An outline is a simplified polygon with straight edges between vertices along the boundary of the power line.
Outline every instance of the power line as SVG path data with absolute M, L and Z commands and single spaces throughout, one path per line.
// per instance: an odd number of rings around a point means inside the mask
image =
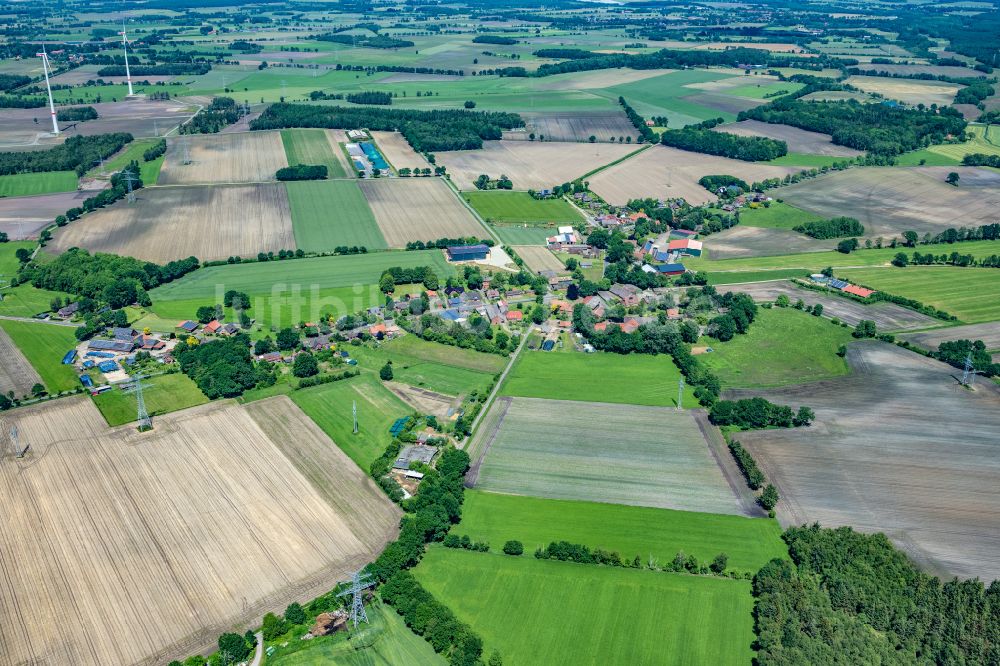
M 152 428 L 151 419 L 145 405 L 143 391 L 145 386 L 141 381 L 147 377 L 141 373 L 135 375 L 123 391 L 127 393 L 131 393 L 135 395 L 137 404 L 137 415 L 138 427 L 140 431 L 148 430 Z
M 369 622 L 363 604 L 363 593 L 365 589 L 374 585 L 374 582 L 368 573 L 363 574 L 360 570 L 353 573 L 351 579 L 350 587 L 336 595 L 339 597 L 352 596 L 352 606 L 350 615 L 354 628 L 356 629 L 360 621 Z
M 678 388 L 677 409 L 678 411 L 682 410 L 682 402 L 684 386 L 684 379 L 682 376 L 679 380 Z

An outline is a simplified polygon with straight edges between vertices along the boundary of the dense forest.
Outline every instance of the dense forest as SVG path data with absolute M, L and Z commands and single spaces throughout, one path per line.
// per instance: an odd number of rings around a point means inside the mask
M 179 134 L 216 133 L 225 127 L 237 121 L 244 113 L 244 107 L 238 105 L 234 99 L 227 97 L 215 97 L 210 105 L 202 109 L 187 123 L 180 125 Z
M 198 268 L 198 260 L 194 257 L 172 262 L 162 266 L 130 257 L 99 253 L 92 255 L 85 250 L 73 248 L 50 261 L 42 263 L 30 262 L 21 272 L 18 279 L 23 282 L 29 282 L 36 288 L 67 293 L 109 303 L 120 300 L 119 294 L 124 294 L 125 305 L 139 300 L 142 293 L 164 283 L 170 282 Z
M 318 41 L 324 41 L 361 47 L 381 49 L 388 49 L 407 48 L 415 46 L 413 41 L 396 39 L 383 35 L 377 35 L 369 37 L 363 35 L 343 34 L 329 34 L 317 35 L 312 38 Z
M 75 121 L 80 122 L 90 120 L 98 119 L 98 114 L 95 108 L 91 106 L 79 106 L 59 109 L 57 113 L 57 120 L 64 122 L 68 122 Z
M 239 333 L 229 338 L 217 340 L 201 344 L 189 345 L 182 341 L 178 343 L 174 350 L 174 354 L 180 365 L 181 370 L 191 378 L 209 399 L 239 396 L 245 391 L 258 385 L 273 385 L 275 381 L 273 370 L 268 368 L 267 364 L 253 365 L 250 338 L 244 333 Z
M 45 150 L 35 151 L 7 152 L 0 153 L 0 175 L 5 175 L 30 172 L 42 172 L 75 170 L 80 176 L 99 160 L 108 158 L 134 139 L 129 133 L 114 133 L 91 136 L 71 136 L 63 144 Z
M 960 136 L 966 128 L 966 122 L 958 111 L 948 107 L 932 110 L 905 109 L 884 104 L 862 104 L 855 100 L 839 101 L 805 101 L 798 99 L 779 98 L 770 104 L 741 112 L 738 120 L 753 119 L 770 123 L 785 124 L 807 130 L 831 135 L 833 143 L 880 155 L 893 155 L 920 148 L 933 143 L 942 143 L 949 136 Z
M 373 130 L 400 131 L 417 152 L 478 149 L 482 147 L 483 140 L 496 140 L 501 138 L 503 130 L 524 126 L 524 121 L 516 114 L 510 113 L 451 110 L 424 111 L 388 109 L 368 107 L 309 106 L 300 104 L 280 103 L 271 106 L 250 124 L 251 129 L 258 130 L 304 127 L 335 128 L 351 129 L 365 127 Z
M 386 106 L 392 104 L 392 94 L 387 92 L 373 91 L 364 91 L 356 93 L 347 93 L 346 100 L 351 103 L 357 104 L 380 105 Z
M 0 73 L 0 91 L 9 91 L 14 89 L 31 83 L 31 78 L 27 76 L 5 73 Z
M 681 149 L 747 161 L 764 161 L 778 158 L 788 153 L 786 142 L 765 137 L 749 136 L 740 136 L 724 132 L 716 132 L 711 129 L 722 122 L 721 118 L 676 130 L 666 130 L 661 137 L 661 144 Z
M 147 65 L 130 65 L 129 73 L 133 78 L 145 76 L 194 75 L 205 75 L 211 70 L 211 64 L 201 62 L 199 63 L 171 63 Z M 123 63 L 122 65 L 111 65 L 100 68 L 97 73 L 98 77 L 126 76 L 126 69 Z
M 540 58 L 568 60 L 581 60 L 601 56 L 593 52 L 577 48 L 545 48 L 534 51 L 533 55 Z
M 323 165 L 307 165 L 300 164 L 278 169 L 276 173 L 276 180 L 281 181 L 323 180 L 327 178 L 328 172 L 327 166 Z
M 519 40 L 509 37 L 494 35 L 479 35 L 473 38 L 473 43 L 491 44 L 500 45 L 513 45 L 518 43 Z
M 900 665 L 925 664 L 1000 664 L 1000 583 L 994 581 L 987 590 L 979 580 L 941 582 L 917 569 L 883 534 L 862 535 L 847 527 L 831 530 L 813 526 L 788 529 L 784 535 L 792 561 L 774 559 L 756 574 L 753 584 L 758 661 L 761 666 L 813 664 L 850 665 L 865 664 Z

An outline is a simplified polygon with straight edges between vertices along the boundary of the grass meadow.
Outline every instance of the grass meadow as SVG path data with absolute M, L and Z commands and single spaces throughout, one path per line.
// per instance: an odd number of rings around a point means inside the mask
M 768 207 L 750 208 L 745 208 L 740 211 L 740 224 L 744 226 L 781 229 L 791 229 L 806 222 L 821 219 L 819 216 L 782 202 L 774 201 Z
M 585 401 L 620 403 L 653 406 L 676 406 L 678 384 L 680 373 L 669 356 L 619 355 L 599 352 L 591 354 L 575 353 L 525 352 L 519 358 L 500 391 L 500 395 Z M 688 406 L 697 405 L 692 389 L 685 385 L 684 404 Z
M 369 622 L 350 635 L 344 632 L 307 641 L 290 640 L 285 648 L 277 644 L 275 653 L 267 659 L 268 666 L 400 666 L 444 666 L 447 662 L 445 658 L 435 653 L 431 644 L 408 629 L 403 620 L 391 606 L 368 602 L 365 607 Z
M 544 226 L 572 225 L 581 222 L 581 216 L 569 203 L 562 199 L 537 200 L 526 192 L 485 191 L 481 192 L 466 192 L 461 195 L 486 220 L 501 223 L 525 224 Z
M 61 293 L 36 288 L 29 284 L 23 284 L 11 289 L 2 291 L 3 299 L 0 303 L 0 315 L 18 317 L 30 317 L 50 310 L 51 301 L 56 297 L 63 297 Z M 0 275 L 0 284 L 4 280 Z
M 661 565 L 667 564 L 680 551 L 697 557 L 700 562 L 708 562 L 722 551 L 729 555 L 729 569 L 753 573 L 773 558 L 786 557 L 787 551 L 780 537 L 781 529 L 776 520 L 582 501 L 547 499 L 470 490 L 466 492 L 461 523 L 452 530 L 457 534 L 467 534 L 475 541 L 488 541 L 498 550 L 507 540 L 520 540 L 528 553 L 553 541 L 563 540 L 618 552 L 625 558 L 640 557 L 645 565 L 651 556 Z
M 62 365 L 61 360 L 66 353 L 77 345 L 73 327 L 40 323 L 0 320 L 0 325 L 6 332 L 36 370 L 47 390 L 51 393 L 57 393 L 79 387 L 80 383 L 72 365 Z
M 455 268 L 447 263 L 442 250 L 379 252 L 360 255 L 334 256 L 259 263 L 248 263 L 207 267 L 181 279 L 157 288 L 151 292 L 154 314 L 161 319 L 179 321 L 193 317 L 198 306 L 219 304 L 226 290 L 234 289 L 248 293 L 252 302 L 251 316 L 266 326 L 284 326 L 317 319 L 326 314 L 348 314 L 384 302 L 384 295 L 379 292 L 377 284 L 383 270 L 391 266 L 412 267 L 431 265 L 441 280 L 454 274 Z
M 174 373 L 154 376 L 144 381 L 144 397 L 147 410 L 152 417 L 207 403 L 208 399 L 191 379 L 181 373 Z M 136 400 L 133 394 L 123 392 L 120 387 L 114 387 L 109 391 L 91 397 L 110 427 L 132 422 L 136 420 Z
M 286 184 L 296 245 L 307 252 L 333 252 L 337 246 L 362 246 L 372 249 L 387 249 L 387 244 L 364 195 L 355 181 L 349 180 L 292 181 Z
M 16 256 L 16 251 L 21 248 L 31 251 L 38 245 L 33 241 L 10 241 L 0 244 L 0 286 L 6 285 L 17 273 L 20 266 L 20 262 Z M 9 292 L 0 292 L 4 294 Z
M 759 309 L 758 315 L 747 334 L 736 336 L 728 342 L 705 340 L 701 344 L 710 344 L 714 351 L 700 356 L 702 361 L 719 376 L 724 386 L 734 388 L 765 388 L 832 378 L 849 374 L 849 368 L 845 360 L 836 354 L 838 347 L 853 340 L 850 330 L 833 324 L 826 318 L 814 316 L 792 308 Z
M 413 574 L 436 597 L 483 638 L 486 654 L 498 648 L 506 666 L 541 664 L 713 664 L 721 666 L 749 663 L 752 657 L 753 626 L 750 582 L 704 576 L 695 576 L 538 560 L 528 555 L 519 557 L 431 547 Z
M 347 178 L 348 174 L 345 169 L 342 162 L 333 151 L 333 147 L 324 129 L 287 129 L 280 132 L 287 159 L 289 165 L 323 165 L 328 168 L 328 178 Z
M 506 361 L 504 357 L 427 342 L 414 335 L 407 335 L 396 340 L 384 342 L 378 348 L 352 347 L 348 351 L 358 360 L 359 366 L 376 371 L 389 361 L 393 364 L 394 380 L 433 391 L 450 395 L 466 395 L 475 390 L 484 391 L 492 382 L 493 376 L 501 371 Z
M 413 410 L 382 385 L 377 376 L 369 372 L 357 377 L 311 388 L 294 391 L 290 394 L 291 399 L 363 470 L 367 470 L 372 462 L 381 455 L 391 439 L 389 428 L 396 419 L 410 414 Z M 353 433 L 352 404 L 357 401 L 359 430 L 358 434 Z
M 988 268 L 961 268 L 945 266 L 910 266 L 905 268 L 840 270 L 837 275 L 868 287 L 911 298 L 946 311 L 965 323 L 978 323 L 1000 319 L 1000 271 Z M 964 248 L 975 243 L 964 243 L 957 247 L 964 252 Z
M 137 161 L 140 167 L 140 176 L 145 186 L 155 185 L 157 181 L 165 156 L 163 155 L 149 162 L 144 161 L 143 155 L 145 151 L 153 147 L 160 140 L 153 138 L 135 140 L 126 146 L 114 156 L 104 162 L 103 167 L 97 164 L 87 173 L 89 177 L 101 176 L 105 174 L 109 175 L 124 168 L 133 160 Z
M 683 98 L 700 93 L 699 89 L 683 87 L 689 84 L 713 81 L 733 77 L 729 74 L 700 69 L 693 69 L 669 73 L 624 84 L 610 87 L 597 93 L 616 101 L 620 95 L 643 117 L 666 115 L 669 119 L 669 127 L 676 128 L 714 118 L 722 117 L 726 121 L 735 120 L 735 114 L 708 107 Z
M 75 172 L 71 171 L 50 172 L 15 174 L 0 176 L 0 197 L 11 197 L 26 196 L 76 191 L 78 180 Z

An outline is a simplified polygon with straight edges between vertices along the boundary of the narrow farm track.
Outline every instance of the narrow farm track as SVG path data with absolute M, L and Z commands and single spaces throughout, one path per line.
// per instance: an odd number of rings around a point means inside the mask
M 745 480 L 730 452 L 721 431 L 709 421 L 707 412 L 703 409 L 692 410 L 695 420 L 705 439 L 708 443 L 709 450 L 720 468 L 728 484 L 739 501 L 746 516 L 751 517 L 767 517 L 767 512 L 762 509 L 756 501 L 756 497 L 747 485 Z

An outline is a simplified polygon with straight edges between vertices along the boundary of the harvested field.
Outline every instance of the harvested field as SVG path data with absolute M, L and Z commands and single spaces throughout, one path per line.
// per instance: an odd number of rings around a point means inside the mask
M 11 339 L 4 329 L 0 328 L 0 370 L 0 393 L 6 395 L 11 391 L 18 397 L 31 394 L 31 388 L 36 384 L 42 383 L 42 379 L 22 352 Z
M 772 196 L 783 199 L 797 207 L 824 217 L 844 215 L 857 218 L 865 227 L 865 236 L 872 238 L 883 236 L 888 240 L 906 230 L 936 234 L 950 227 L 975 226 L 996 222 L 996 209 L 1000 206 L 1000 173 L 971 167 L 890 167 L 880 168 L 851 169 L 826 175 L 773 191 Z M 944 179 L 951 170 L 960 174 L 958 187 L 947 184 Z
M 529 270 L 536 273 L 543 271 L 567 272 L 565 267 L 561 261 L 549 250 L 545 247 L 537 246 L 513 246 L 514 251 L 523 259 Z
M 399 132 L 372 131 L 371 135 L 384 156 L 397 171 L 403 168 L 425 168 L 431 166 L 422 155 L 416 152 Z
M 709 236 L 705 245 L 710 249 L 712 259 L 726 259 L 746 257 L 767 256 L 792 253 L 802 253 L 829 250 L 834 248 L 838 239 L 819 240 L 787 229 L 766 228 L 738 225 L 725 231 Z
M 869 532 L 884 532 L 919 565 L 938 575 L 994 579 L 1000 577 L 1000 495 L 995 490 L 1000 480 L 1000 440 L 1000 386 L 981 381 L 972 392 L 959 385 L 955 368 L 888 344 L 868 341 L 851 344 L 847 359 L 854 372 L 850 377 L 752 395 L 763 395 L 779 403 L 800 400 L 805 394 L 817 417 L 811 428 L 742 433 L 739 437 L 783 495 L 776 512 L 784 526 L 818 522 L 827 527 L 847 525 Z M 742 398 L 751 392 L 732 392 Z
M 788 281 L 777 281 L 727 285 L 723 290 L 749 294 L 755 301 L 772 302 L 781 294 L 787 295 L 793 304 L 800 298 L 808 305 L 819 303 L 823 305 L 823 315 L 833 318 L 835 317 L 853 327 L 862 319 L 874 320 L 879 331 L 895 331 L 927 328 L 940 325 L 942 321 L 892 303 L 881 302 L 870 305 L 865 305 L 847 298 L 799 287 Z
M 923 348 L 932 351 L 937 351 L 938 347 L 942 342 L 966 339 L 974 341 L 981 340 L 985 345 L 987 350 L 1000 349 L 1000 321 L 987 323 L 950 327 L 925 332 L 906 334 L 899 337 Z
M 941 106 L 950 105 L 953 101 L 956 93 L 965 86 L 940 81 L 907 79 L 867 76 L 852 76 L 844 82 L 868 93 L 878 93 L 889 99 L 897 100 L 913 106 L 922 103 L 928 106 L 935 104 Z
M 122 201 L 92 214 L 60 230 L 50 246 L 56 254 L 73 247 L 82 247 L 94 252 L 109 252 L 161 263 L 193 256 L 203 260 L 223 260 L 230 256 L 254 256 L 258 253 L 295 248 L 287 195 L 283 183 L 223 186 L 159 187 L 140 190 L 135 204 Z
M 483 237 L 487 232 L 441 178 L 364 179 L 359 183 L 385 239 L 390 248 L 405 247 L 406 243 L 419 240 L 424 241 L 445 237 L 454 238 L 470 236 Z
M 0 605 L 18 611 L 0 614 L 0 636 L 5 644 L 0 664 L 157 664 L 213 648 L 218 633 L 258 621 L 262 613 L 327 591 L 350 570 L 369 560 L 396 534 L 399 512 L 376 487 L 292 402 L 282 397 L 243 407 L 230 403 L 216 403 L 156 419 L 154 432 L 140 433 L 130 426 L 109 429 L 89 399 L 80 397 L 23 409 L 9 416 L 31 447 L 27 458 L 0 460 L 0 491 L 9 504 L 16 498 L 20 509 L 9 516 L 0 532 L 0 559 L 4 571 Z
M 528 141 L 531 132 L 538 136 L 544 136 L 547 141 L 562 142 L 587 142 L 592 135 L 600 142 L 609 142 L 620 137 L 631 137 L 634 142 L 638 137 L 638 133 L 623 111 L 580 111 L 559 113 L 521 113 L 527 126 L 522 130 L 504 132 L 503 136 L 504 140 L 515 140 Z
M 158 181 L 159 185 L 181 185 L 227 183 L 252 183 L 275 180 L 275 171 L 288 165 L 280 131 L 203 135 L 185 135 L 168 140 L 168 148 Z M 191 160 L 190 164 L 182 164 L 185 157 Z
M 782 167 L 735 160 L 686 151 L 660 145 L 656 145 L 631 158 L 609 168 L 589 178 L 591 189 L 607 201 L 617 205 L 624 205 L 629 199 L 649 197 L 671 198 L 684 197 L 691 205 L 699 205 L 713 201 L 717 198 L 697 182 L 702 176 L 724 174 L 738 177 L 749 183 L 769 178 L 781 177 L 802 170 L 791 167 Z
M 746 120 L 740 122 L 718 126 L 714 130 L 741 136 L 751 136 L 766 137 L 787 142 L 789 153 L 811 154 L 842 157 L 852 157 L 862 154 L 862 152 L 846 147 L 833 144 L 830 136 L 825 134 L 803 130 L 792 126 L 768 123 L 754 120 Z
M 162 136 L 190 118 L 197 108 L 175 100 L 160 101 L 137 98 L 113 102 L 91 103 L 100 115 L 98 119 L 80 123 L 66 132 L 58 139 L 52 138 L 45 129 L 35 124 L 34 119 L 40 115 L 40 109 L 4 109 L 0 117 L 0 150 L 21 149 L 41 149 L 50 147 L 76 134 L 93 135 L 114 132 L 128 132 L 137 138 Z
M 76 191 L 25 197 L 12 197 L 0 198 L 0 232 L 5 232 L 11 240 L 36 239 L 42 229 L 52 224 L 54 218 L 58 215 L 63 214 L 70 208 L 81 206 L 84 200 L 96 194 L 95 190 Z
M 475 189 L 473 183 L 479 175 L 485 173 L 495 178 L 506 174 L 513 182 L 514 188 L 521 190 L 549 188 L 556 184 L 571 181 L 591 171 L 625 156 L 637 149 L 635 145 L 609 144 L 580 144 L 516 141 L 485 142 L 482 150 L 441 152 L 436 154 L 437 162 L 446 166 L 453 180 L 460 189 Z
M 474 439 L 470 449 L 485 452 L 475 487 L 493 491 L 558 499 L 573 499 L 739 515 L 742 509 L 712 455 L 691 411 L 664 408 L 524 398 L 499 399 L 490 410 L 498 412 L 498 418 L 488 419 L 493 426 L 478 429 Z

